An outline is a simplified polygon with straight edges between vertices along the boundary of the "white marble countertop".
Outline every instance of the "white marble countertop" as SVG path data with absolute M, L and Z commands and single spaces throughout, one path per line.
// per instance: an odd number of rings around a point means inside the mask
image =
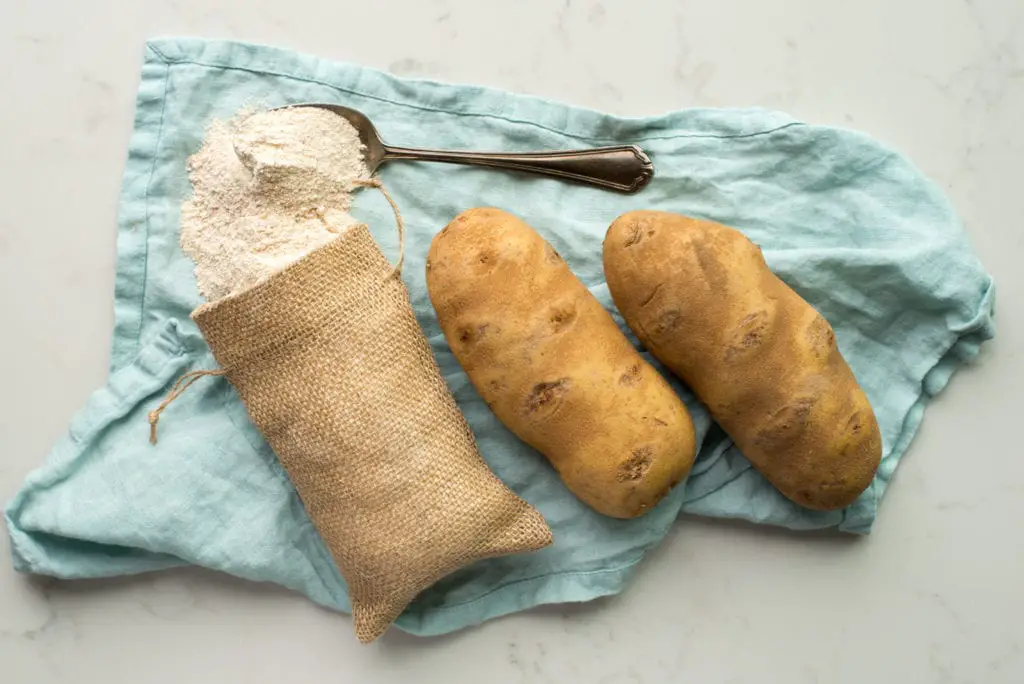
M 974 367 L 958 374 L 930 411 L 884 502 L 875 533 L 860 541 L 683 518 L 624 595 L 587 605 L 545 607 L 441 638 L 419 639 L 395 632 L 368 648 L 355 643 L 347 617 L 324 611 L 297 595 L 200 571 L 169 572 L 131 579 L 81 583 L 31 582 L 0 561 L 0 681 L 11 684 L 331 681 L 336 682 L 761 682 L 1024 682 L 1024 534 L 1024 463 L 1017 442 L 1024 350 L 1024 207 L 1024 6 L 1017 0 L 706 0 L 592 3 L 581 0 L 486 3 L 469 0 L 366 2 L 351 0 L 155 0 L 148 2 L 53 0 L 0 3 L 0 93 L 0 303 L 4 376 L 0 402 L 0 499 L 6 501 L 64 431 L 71 415 L 105 379 L 110 331 L 116 205 L 131 125 L 143 40 L 156 35 L 185 34 L 265 42 L 409 75 L 492 85 L 634 116 L 697 105 L 761 105 L 780 108 L 808 121 L 857 127 L 903 150 L 950 194 L 999 290 L 998 336 Z

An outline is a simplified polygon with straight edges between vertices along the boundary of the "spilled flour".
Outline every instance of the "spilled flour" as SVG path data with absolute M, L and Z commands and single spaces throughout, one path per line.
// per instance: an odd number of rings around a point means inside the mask
M 210 301 L 247 289 L 334 238 L 356 222 L 348 213 L 356 180 L 369 177 L 357 131 L 344 118 L 323 109 L 304 107 L 241 114 L 229 122 L 215 121 L 209 128 L 202 148 L 188 160 L 188 172 L 195 194 L 182 205 L 180 242 L 184 251 L 193 261 L 201 295 Z

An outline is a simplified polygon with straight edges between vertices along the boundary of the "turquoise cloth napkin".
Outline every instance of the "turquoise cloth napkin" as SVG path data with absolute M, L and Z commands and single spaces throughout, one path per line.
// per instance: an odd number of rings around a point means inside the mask
M 218 378 L 198 382 L 164 414 L 159 445 L 149 445 L 146 416 L 182 372 L 216 365 L 188 315 L 199 302 L 191 265 L 178 246 L 179 203 L 190 191 L 184 160 L 198 148 L 210 118 L 227 118 L 247 103 L 336 102 L 356 107 L 374 119 L 386 140 L 412 146 L 534 151 L 637 142 L 649 152 L 658 170 L 653 183 L 638 196 L 625 196 L 547 179 L 465 167 L 396 162 L 381 169 L 409 224 L 404 280 L 444 374 L 478 439 L 483 456 L 502 479 L 546 515 L 556 542 L 542 552 L 483 561 L 447 577 L 416 600 L 396 624 L 415 634 L 436 634 L 545 602 L 581 601 L 618 591 L 682 512 L 805 529 L 833 527 L 858 534 L 870 531 L 883 493 L 917 429 L 928 402 L 993 333 L 993 283 L 968 245 L 960 223 L 939 190 L 899 154 L 858 133 L 802 123 L 780 113 L 758 110 L 687 110 L 650 118 L 627 119 L 490 89 L 403 80 L 372 70 L 251 44 L 165 39 L 148 43 L 120 209 L 112 368 L 108 384 L 90 398 L 44 465 L 30 476 L 5 512 L 16 568 L 66 578 L 112 576 L 191 563 L 292 588 L 329 607 L 349 611 L 345 586 L 285 475 L 228 383 Z M 500 206 L 519 215 L 548 238 L 600 300 L 614 313 L 601 270 L 601 240 L 611 220 L 632 208 L 654 208 L 710 218 L 739 228 L 763 248 L 770 266 L 834 324 L 839 345 L 876 410 L 884 439 L 884 459 L 873 485 L 847 510 L 829 513 L 806 511 L 784 499 L 756 473 L 679 381 L 671 380 L 693 413 L 702 447 L 692 475 L 648 515 L 633 521 L 612 520 L 592 512 L 570 495 L 546 462 L 502 427 L 474 392 L 440 333 L 424 287 L 424 259 L 431 236 L 460 211 L 476 205 Z M 397 254 L 391 210 L 376 194 L 360 193 L 353 213 L 368 224 L 387 253 Z

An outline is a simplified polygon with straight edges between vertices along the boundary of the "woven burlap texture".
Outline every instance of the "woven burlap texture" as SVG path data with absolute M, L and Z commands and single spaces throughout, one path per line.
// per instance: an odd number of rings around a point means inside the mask
M 384 257 L 366 226 L 356 226 L 248 291 L 198 307 L 193 315 L 216 359 L 239 394 L 249 414 L 286 469 L 310 517 L 326 543 L 347 584 L 358 640 L 368 643 L 382 634 L 418 593 L 452 571 L 480 559 L 541 548 L 551 543 L 551 532 L 540 513 L 512 492 L 492 473 L 477 451 L 475 440 L 440 373 L 428 343 L 415 318 L 405 286 Z

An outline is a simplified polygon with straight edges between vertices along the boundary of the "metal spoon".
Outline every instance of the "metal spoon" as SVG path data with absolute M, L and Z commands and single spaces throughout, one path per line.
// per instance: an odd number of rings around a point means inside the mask
M 554 152 L 514 153 L 488 153 L 407 148 L 391 146 L 384 143 L 369 118 L 357 110 L 334 104 L 308 103 L 283 107 L 317 107 L 331 111 L 345 118 L 357 130 L 366 149 L 365 161 L 371 173 L 383 162 L 399 159 L 451 163 L 493 167 L 552 176 L 626 193 L 634 193 L 646 186 L 654 174 L 654 168 L 648 156 L 637 145 L 627 145 Z

